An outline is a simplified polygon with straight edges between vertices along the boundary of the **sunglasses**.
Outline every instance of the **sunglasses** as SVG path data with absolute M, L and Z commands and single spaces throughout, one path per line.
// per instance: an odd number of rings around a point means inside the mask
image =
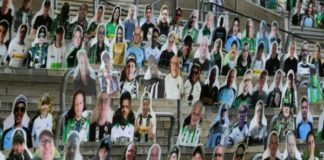
M 25 112 L 25 107 L 15 107 L 14 109 L 14 113 L 20 113 L 18 112 L 23 113 Z

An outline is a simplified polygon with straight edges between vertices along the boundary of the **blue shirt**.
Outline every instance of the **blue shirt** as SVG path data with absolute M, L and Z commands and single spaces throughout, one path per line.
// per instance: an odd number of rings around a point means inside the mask
M 220 89 L 218 98 L 218 102 L 223 103 L 229 104 L 228 105 L 228 106 L 232 106 L 232 104 L 234 100 L 235 96 L 235 92 L 236 92 L 234 88 L 225 86 L 221 88 Z
M 137 67 L 142 67 L 143 63 L 145 59 L 145 54 L 144 49 L 139 47 L 135 48 L 136 47 L 131 47 L 129 48 L 128 48 L 126 53 L 126 57 L 128 57 L 130 53 L 136 54 L 135 55 L 136 60 L 137 64 Z
M 13 133 L 15 129 L 16 128 L 12 127 L 4 131 L 2 137 L 3 135 L 2 140 L 2 145 L 4 150 L 8 150 L 12 148 L 12 139 Z M 26 136 L 28 136 L 28 132 L 29 132 L 27 128 L 24 127 L 22 128 L 25 133 Z M 27 144 L 27 139 L 25 139 L 25 144 Z
M 308 132 L 312 130 L 312 127 L 310 122 L 305 122 L 303 121 L 298 124 L 298 128 L 296 129 L 298 129 L 298 133 L 299 137 L 298 138 L 303 141 L 305 141 L 307 136 Z
M 125 39 L 128 40 L 132 40 L 133 38 L 133 34 L 135 27 L 135 22 L 137 21 L 132 21 L 129 19 L 128 19 L 124 21 L 125 33 Z

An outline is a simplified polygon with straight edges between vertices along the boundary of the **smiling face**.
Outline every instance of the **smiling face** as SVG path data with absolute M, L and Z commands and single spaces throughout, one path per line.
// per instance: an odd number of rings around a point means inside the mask
M 87 58 L 85 54 L 81 54 L 78 58 L 78 60 L 80 72 L 81 75 L 86 75 L 88 70 L 88 63 Z
M 315 139 L 313 138 L 315 138 L 313 134 L 309 134 L 309 137 L 307 139 L 307 143 L 306 141 L 308 150 L 310 153 L 314 153 L 315 149 Z
M 196 124 L 198 124 L 200 120 L 201 112 L 201 108 L 197 106 L 196 105 L 193 111 L 193 113 L 192 111 L 190 118 L 191 116 L 190 125 L 192 126 L 196 126 Z
M 121 105 L 122 113 L 122 117 L 125 119 L 127 119 L 129 114 L 131 110 L 130 109 L 130 103 L 128 99 L 124 99 L 122 102 L 122 107 Z
M 146 99 L 145 101 L 144 99 L 142 103 L 143 107 L 143 114 L 145 117 L 148 116 L 149 110 L 150 101 Z
M 162 19 L 161 19 L 163 23 L 167 23 L 168 15 L 168 10 L 167 9 L 163 9 L 161 13 Z
M 21 102 L 20 102 L 18 103 L 17 103 L 15 107 L 13 112 L 14 112 L 15 125 L 20 125 L 22 122 L 23 116 L 25 112 L 26 108 L 25 104 Z
M 118 8 L 116 8 L 113 14 L 113 19 L 115 23 L 119 18 L 120 14 L 120 9 Z M 118 22 L 117 21 L 117 23 L 118 23 Z
M 107 113 L 109 106 L 108 101 L 109 103 L 109 98 L 107 93 L 106 92 L 102 92 L 100 95 L 98 102 L 97 106 L 98 105 L 99 118 L 100 117 L 105 117 Z
M 100 42 L 104 42 L 105 34 L 105 30 L 104 26 L 100 26 L 98 30 L 98 38 Z
M 129 145 L 126 152 L 126 156 L 127 160 L 133 160 L 135 156 L 135 144 L 133 143 Z
M 131 61 L 127 63 L 126 70 L 126 77 L 128 81 L 132 80 L 134 77 L 136 69 L 136 65 L 134 61 Z
M 74 35 L 73 42 L 75 48 L 79 48 L 81 45 L 81 32 L 80 31 L 76 31 Z
M 239 23 L 236 19 L 233 24 L 232 31 L 233 29 L 233 35 L 237 35 L 239 32 Z
M 117 42 L 122 42 L 123 38 L 123 32 L 122 28 L 119 27 L 117 31 Z
M 270 140 L 270 144 L 269 142 L 268 146 L 270 150 L 270 154 L 272 158 L 273 157 L 276 155 L 276 152 L 278 148 L 278 138 L 276 134 L 271 134 Z
M 159 156 L 159 151 L 160 153 L 158 146 L 155 145 L 151 150 L 149 158 L 149 160 L 158 160 Z
M 206 25 L 209 29 L 211 27 L 214 22 L 214 18 L 213 15 L 209 14 L 207 17 L 206 21 Z
M 307 119 L 308 109 L 308 105 L 307 101 L 303 101 L 305 102 L 302 102 L 301 107 L 301 111 L 303 120 L 306 121 Z
M 290 115 L 290 108 L 288 104 L 284 104 L 283 107 L 283 113 L 284 117 L 288 118 Z
M 46 135 L 43 135 L 40 140 L 41 143 L 40 144 L 39 148 L 41 155 L 41 156 L 43 160 L 49 160 L 54 158 L 54 143 L 52 138 Z
M 288 137 L 287 144 L 288 156 L 291 158 L 295 158 L 295 153 L 296 143 L 295 138 L 293 134 L 289 134 Z
M 23 44 L 27 33 L 27 27 L 26 26 L 22 26 L 20 30 L 20 35 L 19 36 L 20 40 L 20 44 Z
M 178 76 L 179 68 L 179 61 L 177 57 L 175 56 L 173 56 L 170 61 L 170 67 L 171 65 L 170 69 L 171 67 L 171 73 L 172 77 L 177 77 Z
M 15 154 L 23 154 L 25 147 L 26 146 L 22 143 L 20 143 L 14 142 L 12 146 L 12 152 Z

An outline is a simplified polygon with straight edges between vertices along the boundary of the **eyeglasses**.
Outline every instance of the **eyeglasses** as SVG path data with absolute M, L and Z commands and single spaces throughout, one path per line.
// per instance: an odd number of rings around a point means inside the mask
M 47 144 L 52 144 L 54 142 L 50 139 L 44 139 L 46 140 L 41 140 L 41 145 L 44 146 Z
M 20 113 L 18 112 L 23 113 L 25 112 L 25 107 L 15 107 L 14 109 L 14 113 Z

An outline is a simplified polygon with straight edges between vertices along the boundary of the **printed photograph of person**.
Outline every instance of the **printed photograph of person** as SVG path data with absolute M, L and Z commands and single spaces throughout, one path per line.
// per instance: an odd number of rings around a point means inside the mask
M 192 155 L 192 160 L 206 160 L 205 158 L 205 154 L 204 147 L 201 145 L 199 145 L 195 147 Z
M 252 69 L 253 69 L 255 75 L 259 75 L 265 68 L 265 53 L 264 51 L 265 47 L 263 42 L 260 42 L 258 46 L 257 44 L 257 50 L 252 59 L 251 68 Z
M 297 75 L 295 76 L 300 77 L 305 77 L 310 75 L 310 69 L 311 67 L 309 63 L 309 54 L 306 47 L 306 50 L 302 45 L 301 50 L 302 50 L 299 56 L 299 62 L 297 68 Z M 305 41 L 302 43 L 306 43 L 307 45 L 309 44 Z
M 53 14 L 54 14 L 54 10 L 53 8 L 54 2 L 49 0 L 44 0 L 42 3 L 41 9 L 35 14 L 32 20 L 32 26 L 31 35 L 34 36 L 39 27 L 43 25 L 45 26 L 47 31 L 51 29 Z
M 293 115 L 293 111 L 292 113 L 293 108 L 291 108 L 289 101 L 286 99 L 282 99 L 281 106 L 281 110 L 277 117 L 277 119 L 275 123 L 275 129 L 278 134 L 278 135 L 280 142 L 284 141 L 284 139 L 289 131 L 295 131 L 295 121 Z
M 48 93 L 46 93 L 40 98 L 38 106 L 38 111 L 35 117 L 31 120 L 30 125 L 32 139 L 33 143 L 33 147 L 36 148 L 40 145 L 40 133 L 45 129 L 52 131 L 52 127 L 54 122 L 53 120 L 52 111 L 52 99 Z
M 242 44 L 244 45 L 246 42 L 248 45 L 248 52 L 253 53 L 256 51 L 256 47 L 255 30 L 254 23 L 252 19 L 248 18 L 246 21 L 245 31 L 243 33 Z
M 247 116 L 248 108 L 246 104 L 245 103 L 241 103 L 240 108 L 239 108 L 236 122 L 234 122 L 231 128 L 231 131 L 228 138 L 228 146 L 233 146 L 237 144 L 246 142 L 247 139 L 249 135 L 249 128 L 247 120 Z
M 282 70 L 277 70 L 272 83 L 270 86 L 266 104 L 267 106 L 265 107 L 276 108 L 280 108 L 281 104 L 282 94 L 283 84 L 282 86 L 283 72 Z
M 121 7 L 117 5 L 117 6 L 114 7 L 110 18 L 106 23 L 106 27 L 105 25 L 106 31 L 106 36 L 110 41 L 113 40 L 115 35 L 116 29 L 118 25 L 122 25 L 121 16 L 120 17 L 121 13 Z
M 314 65 L 315 65 L 316 70 L 317 74 L 321 77 L 323 77 L 324 73 L 324 68 L 322 67 L 324 67 L 321 60 L 322 59 L 321 54 L 321 47 L 319 43 L 316 43 L 315 46 L 313 53 L 312 55 L 311 53 L 310 63 Z
M 74 83 L 74 89 L 80 89 L 85 92 L 86 95 L 89 96 L 96 96 L 97 92 L 96 91 L 96 76 L 94 71 L 90 65 L 88 61 L 88 59 L 86 51 L 82 49 L 77 52 L 77 56 L 78 64 L 74 71 L 73 75 Z
M 136 58 L 134 54 L 130 54 L 127 58 L 126 63 L 123 70 L 122 70 L 120 78 L 120 91 L 121 95 L 122 93 L 127 91 L 128 92 L 131 94 L 132 98 L 134 98 L 138 97 L 139 91 L 139 83 L 137 75 L 137 67 Z
M 116 28 L 116 30 L 115 35 L 110 44 L 110 56 L 112 56 L 114 66 L 115 65 L 123 65 L 125 62 L 126 58 L 126 54 L 127 44 L 124 37 L 125 35 L 125 33 L 122 25 L 118 25 Z
M 189 76 L 187 80 L 185 81 L 184 86 L 184 98 L 186 103 L 190 106 L 196 102 L 200 99 L 201 91 L 201 81 L 200 83 L 201 66 L 198 64 L 194 63 L 192 67 L 191 66 L 191 71 Z
M 235 67 L 237 70 L 237 76 L 243 76 L 246 71 L 251 68 L 252 59 L 251 54 L 252 53 L 249 53 L 248 49 L 248 45 L 249 45 L 246 41 L 243 45 L 242 51 L 241 52 L 237 59 L 236 67 Z
M 244 143 L 239 143 L 241 144 L 237 145 L 234 155 L 233 160 L 243 160 L 245 159 L 245 155 L 246 147 Z
M 7 54 L 8 46 L 7 47 L 6 43 L 8 40 L 9 39 L 5 37 L 8 37 L 7 34 L 7 33 L 9 29 L 9 25 L 8 21 L 4 20 L 1 20 L 0 23 L 0 66 L 4 65 L 5 62 L 8 55 L 7 56 L 8 52 Z
M 89 139 L 89 141 L 93 141 L 98 142 L 103 138 L 111 135 L 112 121 L 113 116 L 114 112 L 110 105 L 110 98 L 108 93 L 104 90 L 103 90 L 101 91 L 100 91 L 97 97 L 97 102 L 95 107 L 90 117 Z
M 177 57 L 179 58 L 180 64 L 180 68 L 182 72 L 184 72 L 189 73 L 190 69 L 191 68 L 194 55 L 195 51 L 193 48 L 193 40 L 191 36 L 189 35 L 188 35 L 184 38 L 183 43 L 183 45 L 181 47 L 178 51 Z
M 160 58 L 161 51 L 161 47 L 162 47 L 158 40 L 160 33 L 159 29 L 157 28 L 153 28 L 152 31 L 152 37 L 150 41 L 146 44 L 145 51 L 145 61 L 149 61 L 148 60 L 150 56 L 156 57 L 155 58 L 157 62 L 156 62 L 157 64 Z
M 214 25 L 214 14 L 212 12 L 208 12 L 205 18 L 205 21 L 202 27 L 199 31 L 198 35 L 197 42 L 201 42 L 201 41 L 203 37 L 207 37 L 208 41 L 208 47 L 211 44 L 212 40 L 212 33 L 213 33 L 215 28 Z
M 268 72 L 269 76 L 271 76 L 275 75 L 276 71 L 280 70 L 280 61 L 281 55 L 278 50 L 278 45 L 277 41 L 273 41 L 271 44 L 270 48 L 270 52 L 267 57 L 265 64 L 265 68 Z
M 135 160 L 136 158 L 137 150 L 135 144 L 136 143 L 131 142 L 133 143 L 128 143 L 130 144 L 126 145 L 126 148 L 125 148 L 122 160 Z
M 183 95 L 184 91 L 184 84 L 183 79 L 179 66 L 179 59 L 175 56 L 173 56 L 170 61 L 170 73 L 166 75 L 165 80 L 165 84 L 169 84 L 165 86 L 165 95 L 166 99 L 172 99 L 176 100 L 177 99 L 181 99 Z
M 272 21 L 271 26 L 271 31 L 269 37 L 270 43 L 274 43 L 272 42 L 276 41 L 278 45 L 278 49 L 281 54 L 282 44 L 282 42 L 281 44 L 282 40 L 281 35 L 279 31 L 279 25 L 277 21 Z
M 231 47 L 229 51 L 225 56 L 223 62 L 222 71 L 222 75 L 227 75 L 227 73 L 228 73 L 230 69 L 232 69 L 236 68 L 238 55 L 238 49 L 239 45 L 237 40 L 233 40 L 232 45 L 231 43 Z
M 207 37 L 203 37 L 199 43 L 200 43 L 199 47 L 195 53 L 193 61 L 193 64 L 199 64 L 201 66 L 201 70 L 202 74 L 207 74 L 211 66 L 210 56 L 208 44 L 208 40 Z
M 99 28 L 98 26 L 99 24 L 103 24 L 103 27 L 105 27 L 103 23 L 105 23 L 104 15 L 105 13 L 105 7 L 102 5 L 98 5 L 95 11 L 94 15 L 92 19 L 90 19 L 89 24 L 86 31 L 86 36 L 85 36 L 88 41 L 91 41 L 98 33 Z M 105 35 L 105 32 L 102 34 Z
M 180 160 L 181 155 L 181 151 L 179 146 L 176 145 L 172 147 L 168 155 L 168 156 L 167 160 Z
M 276 131 L 272 131 L 268 136 L 267 147 L 262 156 L 262 160 L 281 160 L 282 158 L 282 154 L 279 149 L 279 139 L 278 135 Z
M 206 148 L 213 148 L 218 145 L 227 146 L 228 138 L 228 136 L 230 132 L 230 121 L 228 113 L 228 108 L 225 102 L 224 104 L 220 104 L 219 110 L 214 119 L 209 130 L 208 139 L 207 138 Z
M 235 17 L 232 23 L 231 29 L 229 30 L 227 38 L 225 45 L 225 49 L 228 51 L 229 51 L 232 45 L 233 41 L 237 41 L 237 46 L 238 50 L 240 50 L 241 42 L 241 37 L 242 35 L 240 29 L 240 19 L 237 17 Z
M 160 14 L 157 20 L 157 24 L 156 24 L 160 31 L 160 34 L 159 41 L 162 45 L 163 44 L 167 43 L 167 37 L 169 33 L 170 29 L 170 25 L 169 12 L 169 7 L 165 4 L 163 5 L 162 5 L 160 10 Z M 174 40 L 175 42 L 175 39 Z
M 32 43 L 32 47 L 28 50 L 27 65 L 28 68 L 45 68 L 46 66 L 47 54 L 49 45 L 47 41 L 47 30 L 45 26 L 43 25 L 39 27 L 38 27 L 35 39 Z
M 47 56 L 46 68 L 49 69 L 59 69 L 63 67 L 64 60 L 66 52 L 67 51 L 65 39 L 64 40 L 65 35 L 65 31 L 63 27 L 58 27 L 55 31 L 55 36 L 53 44 L 52 44 L 48 47 Z
M 59 151 L 55 148 L 54 141 L 54 136 L 51 130 L 45 129 L 43 130 L 42 130 L 39 136 L 40 142 L 40 144 L 38 148 L 35 152 L 34 155 L 33 160 L 61 160 L 61 155 Z
M 22 128 L 22 130 L 26 136 L 25 137 L 26 143 L 28 147 L 32 147 L 32 143 L 30 134 L 30 130 L 28 128 L 29 121 L 30 119 L 27 113 L 28 102 L 26 97 L 24 95 L 20 95 L 15 98 L 15 99 L 13 103 L 12 110 L 9 116 L 4 120 L 3 125 L 3 130 L 1 142 L 1 149 L 6 150 L 8 150 L 12 148 L 12 143 L 13 139 L 12 139 L 15 128 Z
M 108 136 L 105 137 L 100 140 L 100 141 L 99 145 L 97 149 L 96 154 L 94 158 L 91 160 L 112 160 L 111 156 L 112 154 L 112 144 L 110 140 L 110 137 Z
M 135 29 L 136 26 L 138 26 L 137 15 L 137 7 L 134 5 L 130 5 L 128 9 L 127 17 L 125 19 L 123 23 L 123 24 L 125 27 L 125 39 L 128 40 L 132 40 L 133 38 L 133 33 Z
M 98 75 L 99 79 L 99 86 L 101 90 L 105 90 L 108 94 L 109 97 L 113 97 L 118 96 L 119 92 L 119 83 L 116 76 L 113 74 L 116 73 L 116 72 L 113 67 L 113 62 L 109 54 L 109 52 L 105 51 L 104 50 L 101 54 L 101 64 L 100 66 Z
M 296 132 L 296 138 L 304 142 L 306 140 L 308 132 L 312 131 L 313 129 L 313 117 L 309 110 L 309 102 L 306 96 L 303 96 L 300 101 L 300 109 L 297 115 L 296 120 L 296 127 L 297 125 Z
M 268 55 L 269 51 L 270 42 L 267 31 L 267 25 L 266 21 L 262 20 L 260 23 L 259 28 L 259 30 L 256 36 L 256 46 L 259 46 L 262 41 L 264 45 L 264 51 L 266 54 L 264 55 Z
M 213 153 L 212 160 L 224 160 L 224 155 L 225 155 L 224 151 L 224 147 L 221 145 L 217 145 L 214 149 Z
M 89 63 L 92 64 L 100 64 L 101 60 L 101 56 L 102 52 L 107 51 L 109 52 L 110 49 L 109 48 L 110 44 L 108 39 L 106 38 L 105 33 L 105 27 L 103 23 L 99 23 L 97 28 L 95 34 L 94 38 L 90 40 L 89 39 L 90 44 L 89 57 Z
M 158 64 L 159 68 L 169 69 L 170 65 L 170 61 L 173 56 L 177 56 L 177 47 L 175 43 L 175 32 L 170 32 L 167 38 L 167 39 L 166 43 L 162 46 L 161 51 L 161 52 Z
M 201 115 L 202 115 L 203 106 L 202 102 L 198 101 L 192 105 L 192 110 L 189 116 L 184 119 L 182 126 L 180 129 L 178 138 L 177 143 L 177 145 L 186 146 L 197 146 L 200 140 L 201 126 L 202 119 Z
M 16 128 L 12 133 L 12 138 L 11 136 L 12 142 L 12 146 L 7 158 L 9 160 L 21 160 L 19 159 L 27 160 L 31 160 L 33 159 L 33 155 L 31 153 L 28 149 L 26 142 L 27 137 L 26 136 L 25 131 L 21 128 Z
M 283 153 L 283 158 L 284 160 L 288 160 L 293 159 L 300 160 L 302 159 L 301 154 L 298 150 L 298 149 L 296 145 L 296 138 L 293 132 L 291 131 L 289 131 L 286 136 L 286 142 L 285 140 L 286 144 L 285 151 Z
M 77 132 L 78 136 L 78 141 L 83 141 L 87 142 L 89 139 L 89 130 L 90 122 L 87 117 L 86 118 L 83 114 L 86 110 L 86 99 L 85 94 L 86 93 L 79 89 L 74 92 L 72 104 L 71 108 L 70 108 L 65 117 L 64 123 L 63 136 L 63 143 L 67 142 L 69 136 L 75 131 Z
M 217 66 L 219 70 L 218 74 L 220 74 L 222 69 L 223 57 L 224 54 L 222 50 L 223 42 L 219 37 L 215 42 L 213 46 L 211 53 L 210 51 L 210 56 L 211 66 L 217 65 L 215 66 Z
M 73 67 L 77 66 L 78 63 L 77 54 L 80 49 L 83 48 L 83 30 L 81 26 L 77 25 L 73 31 L 73 36 L 72 41 L 67 48 L 67 52 L 65 56 L 64 67 L 67 68 L 73 68 Z
M 135 115 L 132 110 L 131 95 L 129 92 L 126 91 L 121 94 L 120 99 L 120 106 L 117 111 L 115 111 L 113 118 L 113 123 L 111 133 L 111 141 L 116 144 L 123 144 L 131 142 L 133 142 L 135 129 L 134 125 L 135 123 Z
M 313 131 L 309 131 L 311 132 L 308 132 L 306 140 L 306 146 L 304 150 L 303 157 L 305 159 L 311 159 L 318 160 L 320 159 L 320 155 L 319 148 L 315 146 L 317 142 L 315 143 L 316 140 L 315 135 Z
M 205 79 L 207 80 L 201 85 L 201 89 L 200 100 L 206 105 L 212 105 L 216 104 L 219 90 L 219 71 L 217 66 L 215 64 L 210 70 L 208 76 L 209 77 Z
M 236 87 L 236 70 L 234 69 L 230 69 L 227 74 L 227 76 L 226 80 L 222 85 L 219 90 L 219 94 L 217 100 L 218 103 L 226 103 L 229 107 L 229 108 L 231 107 L 233 102 L 235 99 L 237 90 Z
M 292 110 L 293 113 L 296 113 L 297 105 L 297 90 L 295 78 L 294 73 L 291 69 L 287 74 L 286 83 L 282 91 L 282 101 L 286 101 L 289 105 L 289 106 Z
M 243 103 L 243 102 L 247 104 L 249 108 L 251 107 L 252 89 L 253 89 L 252 85 L 253 71 L 250 69 L 248 69 L 245 73 L 241 82 L 239 86 L 238 95 L 235 99 L 233 103 L 231 108 L 239 109 L 241 103 Z
M 135 127 L 135 141 L 142 142 L 151 142 L 155 143 L 156 139 L 156 116 L 152 108 L 152 98 L 151 98 L 149 93 L 148 92 L 144 92 L 142 96 L 141 102 L 137 112 L 136 114 Z
M 142 68 L 144 64 L 146 58 L 145 55 L 145 50 L 141 45 L 142 40 L 141 33 L 141 28 L 137 26 L 138 27 L 135 27 L 133 34 L 133 38 L 131 42 L 128 44 L 130 44 L 127 49 L 126 52 L 126 56 L 127 58 L 130 54 L 134 54 L 134 55 L 136 59 L 136 63 L 138 68 Z
M 296 43 L 295 41 L 291 41 L 289 47 L 288 54 L 285 55 L 283 61 L 284 59 L 284 71 L 287 75 L 289 70 L 293 70 L 293 73 L 296 73 L 297 72 L 298 62 L 296 51 Z
M 79 136 L 79 133 L 75 131 L 73 131 L 69 136 L 66 143 L 65 142 L 64 151 L 63 159 L 77 160 L 78 159 L 83 160 L 83 158 L 80 151 L 80 142 L 81 140 Z
M 191 14 L 188 20 L 189 20 L 185 25 L 183 29 L 182 36 L 183 36 L 183 40 L 187 35 L 190 35 L 192 37 L 193 41 L 193 43 L 197 43 L 197 41 L 199 30 L 198 22 L 199 16 L 199 11 L 197 10 L 193 10 Z
M 148 92 L 152 98 L 153 99 L 164 98 L 165 88 L 164 78 L 158 67 L 157 62 L 153 55 L 150 55 L 149 59 L 148 57 L 148 68 L 144 76 L 144 91 Z
M 161 148 L 159 144 L 153 144 L 150 148 L 147 155 L 147 160 L 160 160 L 161 158 L 161 152 L 162 152 Z
M 249 128 L 249 133 L 248 142 L 249 146 L 255 144 L 260 144 L 264 145 L 266 144 L 267 130 L 267 120 L 265 116 L 265 106 L 263 102 L 264 101 L 259 100 L 256 105 L 255 108 L 255 113 L 250 123 Z
M 257 101 L 262 100 L 264 104 L 265 102 L 266 104 L 268 93 L 268 87 L 267 80 L 268 74 L 266 70 L 263 70 L 260 75 L 256 85 L 255 85 L 251 100 L 251 107 L 254 108 L 255 108 Z
M 226 33 L 225 22 L 224 22 L 225 20 L 224 15 L 221 15 L 218 17 L 217 26 L 213 33 L 212 41 L 213 43 L 219 38 L 221 39 L 223 43 L 222 46 L 223 48 L 226 42 L 227 34 L 226 35 L 227 31 Z
M 153 9 L 154 8 L 150 5 L 146 5 L 144 12 L 144 18 L 143 16 L 140 20 L 140 24 L 143 36 L 143 41 L 148 41 L 148 37 L 149 29 L 154 28 L 155 24 L 155 18 L 153 14 L 154 14 Z
M 175 14 L 172 20 L 170 26 L 171 24 L 170 28 L 170 32 L 173 31 L 176 33 L 176 44 L 178 44 L 183 41 L 182 37 L 183 25 L 181 24 L 182 18 L 182 14 L 183 12 L 181 8 L 179 7 L 175 10 Z

